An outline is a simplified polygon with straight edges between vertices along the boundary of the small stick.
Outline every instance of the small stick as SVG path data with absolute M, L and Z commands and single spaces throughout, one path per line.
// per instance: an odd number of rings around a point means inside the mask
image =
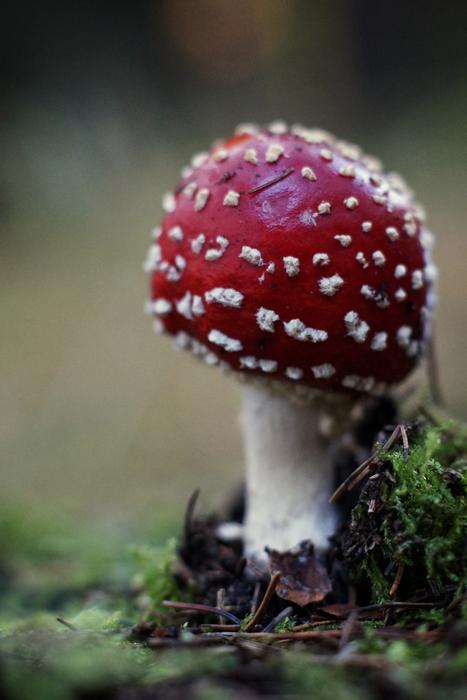
M 342 496 L 344 492 L 352 490 L 366 475 L 371 469 L 374 464 L 378 464 L 381 460 L 379 456 L 375 453 L 371 455 L 348 476 L 335 491 L 329 500 L 330 503 L 334 503 Z M 390 436 L 380 449 L 387 452 L 401 435 L 401 425 L 397 425 Z
M 263 639 L 267 641 L 285 640 L 296 641 L 318 640 L 333 639 L 339 639 L 341 635 L 341 630 L 327 630 L 323 631 L 285 632 L 284 633 L 264 632 L 250 632 L 248 635 L 249 638 Z
M 379 461 L 376 457 L 367 466 L 364 470 L 358 474 L 356 478 L 347 486 L 347 491 L 352 491 L 357 484 L 361 481 L 369 474 L 371 470 Z
M 202 604 L 183 602 L 165 600 L 161 603 L 166 607 L 182 610 L 189 610 L 197 612 L 213 614 L 219 616 L 224 617 L 237 625 L 240 625 L 240 619 L 230 612 L 219 609 L 219 608 Z
M 387 440 L 382 446 L 382 450 L 387 451 L 392 447 L 399 438 L 401 433 L 401 426 L 399 423 L 394 429 L 390 436 Z
M 283 610 L 277 615 L 264 627 L 263 632 L 273 632 L 278 625 L 283 621 L 291 614 L 293 613 L 293 607 L 288 607 Z
M 61 617 L 56 617 L 56 619 L 59 623 L 63 625 L 69 629 L 73 631 L 78 631 L 78 628 L 71 623 L 67 621 Z
M 434 603 L 414 602 L 390 601 L 385 602 L 380 604 L 374 604 L 358 608 L 359 614 L 362 613 L 380 610 L 383 610 L 387 608 L 430 608 L 437 607 Z
M 284 179 L 294 172 L 295 168 L 289 168 L 273 178 L 263 183 L 258 185 L 249 191 L 248 194 L 253 194 L 257 192 L 265 189 L 271 186 Z
M 410 452 L 409 444 L 406 430 L 405 425 L 401 424 L 400 427 L 401 434 L 403 447 L 403 457 L 406 461 L 408 457 Z
M 350 490 L 346 487 L 353 481 L 353 479 L 366 469 L 369 464 L 373 461 L 374 457 L 370 456 L 345 479 L 341 484 L 335 491 L 329 500 L 330 503 L 334 503 L 342 496 L 345 491 Z
M 244 628 L 245 632 L 250 632 L 256 625 L 263 616 L 272 598 L 278 583 L 279 579 L 283 572 L 278 571 L 273 575 L 272 575 L 265 593 L 261 602 L 250 621 L 248 623 Z
M 314 621 L 306 623 L 293 627 L 290 631 L 297 632 L 305 631 L 316 627 L 323 626 L 333 624 L 333 620 L 317 620 L 319 621 Z
M 277 633 L 253 632 L 247 635 L 249 639 L 263 639 L 266 641 L 279 641 L 283 640 L 296 641 L 319 640 L 317 641 L 339 640 L 342 634 L 342 629 L 333 630 L 294 632 Z M 374 629 L 374 635 L 383 639 L 400 639 L 434 641 L 438 640 L 443 635 L 443 630 L 439 629 L 419 632 L 395 627 L 384 629 Z M 244 638 L 244 632 L 238 633 L 225 633 L 225 638 L 229 639 L 234 638 Z

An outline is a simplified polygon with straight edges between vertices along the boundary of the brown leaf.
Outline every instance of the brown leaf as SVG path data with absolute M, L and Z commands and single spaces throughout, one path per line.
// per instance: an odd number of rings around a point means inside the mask
M 316 558 L 314 554 L 314 548 L 311 542 L 305 541 L 295 548 L 284 552 L 280 552 L 273 550 L 269 551 L 271 574 L 282 572 L 276 588 L 276 594 L 281 598 L 292 602 L 302 607 L 314 603 L 322 601 L 332 588 L 330 580 L 325 569 Z

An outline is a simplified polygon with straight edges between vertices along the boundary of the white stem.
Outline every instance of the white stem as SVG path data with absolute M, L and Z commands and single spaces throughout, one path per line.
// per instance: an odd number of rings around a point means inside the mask
M 243 424 L 246 464 L 246 515 L 244 533 L 245 555 L 258 561 L 266 561 L 265 547 L 282 551 L 292 548 L 303 540 L 311 540 L 319 550 L 328 546 L 328 537 L 335 532 L 337 521 L 335 508 L 327 503 L 333 487 L 332 466 L 328 441 L 318 432 L 318 410 L 315 405 L 302 406 L 294 403 L 285 396 L 272 394 L 268 389 L 246 384 L 243 388 Z

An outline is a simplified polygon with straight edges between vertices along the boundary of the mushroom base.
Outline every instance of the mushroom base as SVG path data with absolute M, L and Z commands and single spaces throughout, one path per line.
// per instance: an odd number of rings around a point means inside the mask
M 291 549 L 303 540 L 311 540 L 317 549 L 326 549 L 329 538 L 335 531 L 337 526 L 337 514 L 335 509 L 328 501 L 334 487 L 330 442 L 322 433 L 323 411 L 318 405 L 302 406 L 257 385 L 243 386 L 243 425 L 246 465 L 246 513 L 244 531 L 245 555 L 257 562 L 267 562 L 266 547 L 280 551 Z M 329 412 L 324 417 L 329 424 Z

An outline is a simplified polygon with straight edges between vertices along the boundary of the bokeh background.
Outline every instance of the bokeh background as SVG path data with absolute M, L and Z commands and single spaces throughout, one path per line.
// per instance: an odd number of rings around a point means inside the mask
M 0 117 L 0 245 L 1 313 L 0 376 L 1 505 L 63 518 L 126 527 L 143 518 L 180 514 L 191 491 L 200 485 L 204 507 L 217 505 L 241 478 L 242 458 L 238 420 L 239 392 L 234 382 L 173 349 L 169 340 L 154 336 L 143 308 L 148 282 L 141 269 L 151 228 L 159 222 L 161 194 L 176 183 L 181 166 L 218 136 L 229 134 L 237 122 L 281 119 L 324 127 L 382 157 L 389 168 L 402 171 L 428 210 L 430 224 L 439 237 L 436 258 L 441 270 L 437 341 L 442 383 L 450 412 L 467 418 L 466 361 L 467 315 L 465 265 L 467 103 L 465 34 L 466 4 L 393 0 L 389 3 L 345 0 L 157 0 L 98 2 L 68 2 L 9 3 L 2 13 Z

